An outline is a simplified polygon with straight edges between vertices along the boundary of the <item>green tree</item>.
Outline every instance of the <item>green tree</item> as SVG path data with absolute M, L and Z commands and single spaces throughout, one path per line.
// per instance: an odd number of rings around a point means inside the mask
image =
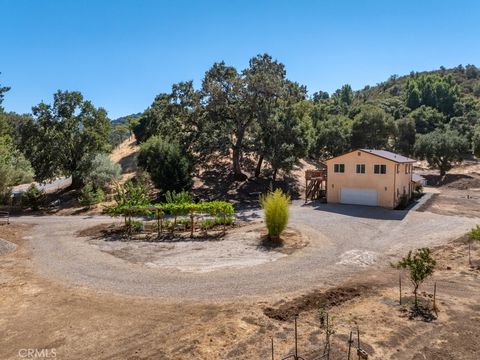
M 21 200 L 22 206 L 31 208 L 32 210 L 37 211 L 45 204 L 47 198 L 44 192 L 38 188 L 35 184 L 31 184 L 27 191 L 23 192 L 21 196 Z
M 472 138 L 472 151 L 475 156 L 480 157 L 480 124 L 475 126 Z
M 330 97 L 329 93 L 324 91 L 318 91 L 312 94 L 312 101 L 317 104 L 321 102 L 329 99 Z
M 411 155 L 413 154 L 416 137 L 416 133 L 415 122 L 412 118 L 404 118 L 396 121 L 396 125 L 397 129 L 395 143 L 395 149 L 400 153 L 406 155 Z
M 388 147 L 390 137 L 394 135 L 395 129 L 392 117 L 387 114 L 383 109 L 372 105 L 365 105 L 355 117 L 352 124 L 352 135 L 351 139 L 352 143 L 352 148 L 360 148 L 383 149 Z
M 232 168 L 234 177 L 238 180 L 245 180 L 246 176 L 242 170 L 241 161 L 245 147 L 246 136 L 254 118 L 246 105 L 246 91 L 245 80 L 237 71 L 234 67 L 228 66 L 222 61 L 213 65 L 206 73 L 202 83 L 202 88 L 203 100 L 206 104 L 201 126 L 203 137 L 201 142 L 203 152 L 212 153 L 210 152 L 219 151 L 225 154 L 231 151 L 232 155 Z
M 72 183 L 75 188 L 81 185 L 81 178 L 77 175 L 83 156 L 111 150 L 108 142 L 110 126 L 110 122 L 104 109 L 94 107 L 91 102 L 84 99 L 80 92 L 58 91 L 54 96 L 53 104 L 49 105 L 43 102 L 32 108 L 34 120 L 23 125 L 27 128 L 22 129 L 23 139 L 23 150 L 35 170 L 36 181 L 44 181 L 59 175 L 72 176 Z
M 467 234 L 468 240 L 468 251 L 469 265 L 472 265 L 471 256 L 471 244 L 474 242 L 480 242 L 480 227 L 478 224 L 475 228 L 471 229 L 471 231 Z
M 129 117 L 129 123 L 138 141 L 143 142 L 152 136 L 157 136 L 177 142 L 182 145 L 183 151 L 187 153 L 193 152 L 197 134 L 197 116 L 202 112 L 199 111 L 200 103 L 200 93 L 194 89 L 192 81 L 174 84 L 170 93 L 163 93 L 158 95 L 152 104 L 138 119 L 132 120 Z
M 418 308 L 418 289 L 423 282 L 430 276 L 432 275 L 435 269 L 436 262 L 431 255 L 431 252 L 429 248 L 420 248 L 413 254 L 411 250 L 407 256 L 401 259 L 396 265 L 397 268 L 409 269 L 409 273 L 410 279 L 415 289 L 413 290 L 415 298 L 414 306 Z
M 275 60 L 268 54 L 263 54 L 252 58 L 249 63 L 249 67 L 243 71 L 246 85 L 246 96 L 245 101 L 249 111 L 254 119 L 257 129 L 254 142 L 256 151 L 258 155 L 258 160 L 255 172 L 255 177 L 259 176 L 264 158 L 268 149 L 267 141 L 270 141 L 272 120 L 282 98 L 286 96 L 286 73 L 284 65 Z
M 347 107 L 351 105 L 353 101 L 353 91 L 350 85 L 346 84 L 336 91 L 333 97 L 340 105 Z
M 0 113 L 4 111 L 2 105 L 4 98 L 5 93 L 9 91 L 10 89 L 10 87 L 2 86 L 0 83 Z
M 273 173 L 273 179 L 275 182 L 278 170 L 290 171 L 298 160 L 307 155 L 313 139 L 313 128 L 312 121 L 310 117 L 310 108 L 307 101 L 292 105 L 281 106 L 277 109 L 276 113 L 267 121 L 268 135 L 264 137 L 264 144 L 265 146 L 263 154 L 272 167 Z
M 415 122 L 416 132 L 420 134 L 424 134 L 432 131 L 446 123 L 446 116 L 434 108 L 422 105 L 418 108 L 410 113 L 407 117 L 414 119 Z
M 0 195 L 4 195 L 9 192 L 11 187 L 19 184 L 31 182 L 34 174 L 29 162 L 25 158 L 13 145 L 10 136 L 5 135 L 0 137 Z
M 153 136 L 142 144 L 138 157 L 138 165 L 150 174 L 151 179 L 159 190 L 163 192 L 172 191 L 181 191 L 191 189 L 192 181 L 190 171 L 190 165 L 187 157 L 182 154 L 179 144 L 174 142 L 163 139 L 157 136 Z
M 405 89 L 406 105 L 413 110 L 423 105 L 435 108 L 446 115 L 451 116 L 454 112 L 454 105 L 459 97 L 459 92 L 458 87 L 451 76 L 444 76 L 436 74 L 429 74 L 411 77 L 407 82 Z
M 339 155 L 350 150 L 351 144 L 352 120 L 342 115 L 329 115 L 326 120 L 316 122 L 315 131 L 315 139 L 313 149 L 313 154 L 321 158 L 325 159 L 330 157 Z
M 435 131 L 427 134 L 417 136 L 415 147 L 415 153 L 420 158 L 428 161 L 429 165 L 434 168 L 439 168 L 441 176 L 445 175 L 447 171 L 451 169 L 454 163 L 462 161 L 469 148 L 468 143 L 465 138 L 459 135 L 456 131 L 436 129 Z

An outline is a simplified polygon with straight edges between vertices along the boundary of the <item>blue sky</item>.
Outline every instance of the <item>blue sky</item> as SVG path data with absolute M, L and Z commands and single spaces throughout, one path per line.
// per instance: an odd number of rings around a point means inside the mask
M 205 72 L 214 62 L 222 60 L 241 69 L 247 66 L 249 58 L 259 53 L 267 52 L 286 65 L 288 77 L 307 86 L 310 93 L 318 90 L 333 91 L 348 82 L 356 89 L 383 81 L 391 75 L 470 63 L 480 66 L 480 2 L 474 0 L 438 1 L 425 0 L 379 1 L 360 0 L 342 1 L 226 0 L 222 1 L 70 0 L 0 0 L 0 84 L 11 86 L 3 105 L 7 111 L 30 112 L 31 106 L 43 101 L 50 102 L 56 89 L 79 90 L 97 106 L 103 106 L 112 118 L 142 111 L 151 104 L 156 94 L 170 90 L 172 83 L 193 79 L 198 88 Z

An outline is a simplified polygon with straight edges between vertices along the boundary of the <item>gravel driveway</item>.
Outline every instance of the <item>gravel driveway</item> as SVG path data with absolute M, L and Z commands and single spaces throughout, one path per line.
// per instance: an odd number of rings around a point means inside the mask
M 476 219 L 439 215 L 428 212 L 408 212 L 350 205 L 320 204 L 304 206 L 300 203 L 294 203 L 291 208 L 291 225 L 300 229 L 309 236 L 309 245 L 293 254 L 274 261 L 246 268 L 230 268 L 204 273 L 185 273 L 175 269 L 153 268 L 131 263 L 101 251 L 88 243 L 87 239 L 76 237 L 75 232 L 97 224 L 113 222 L 111 218 L 103 216 L 51 216 L 37 217 L 27 216 L 14 218 L 13 222 L 36 224 L 29 239 L 33 265 L 43 276 L 61 281 L 131 295 L 159 297 L 169 300 L 205 300 L 210 301 L 252 297 L 262 297 L 279 298 L 285 294 L 315 288 L 336 285 L 354 273 L 369 268 L 383 266 L 403 255 L 410 249 L 441 244 L 462 235 L 477 223 Z M 257 210 L 241 212 L 239 217 L 253 221 L 261 221 L 261 213 Z

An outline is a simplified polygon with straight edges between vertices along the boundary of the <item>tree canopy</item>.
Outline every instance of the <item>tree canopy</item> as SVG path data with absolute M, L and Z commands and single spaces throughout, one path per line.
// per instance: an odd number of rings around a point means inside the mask
M 43 102 L 32 108 L 33 118 L 23 125 L 23 138 L 20 146 L 30 161 L 35 171 L 35 177 L 37 181 L 44 181 L 60 175 L 73 176 L 72 182 L 75 185 L 80 185 L 80 165 L 83 157 L 102 152 L 109 151 L 110 147 L 108 142 L 110 126 L 110 122 L 104 109 L 94 107 L 90 101 L 85 100 L 80 92 L 58 91 L 54 96 L 53 104 L 47 104 Z

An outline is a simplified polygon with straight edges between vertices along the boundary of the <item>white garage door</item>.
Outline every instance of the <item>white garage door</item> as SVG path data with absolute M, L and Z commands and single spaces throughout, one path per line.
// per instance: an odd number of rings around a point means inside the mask
M 376 190 L 369 189 L 349 188 L 341 188 L 341 197 L 340 202 L 344 204 L 352 204 L 361 205 L 378 206 L 378 195 Z

